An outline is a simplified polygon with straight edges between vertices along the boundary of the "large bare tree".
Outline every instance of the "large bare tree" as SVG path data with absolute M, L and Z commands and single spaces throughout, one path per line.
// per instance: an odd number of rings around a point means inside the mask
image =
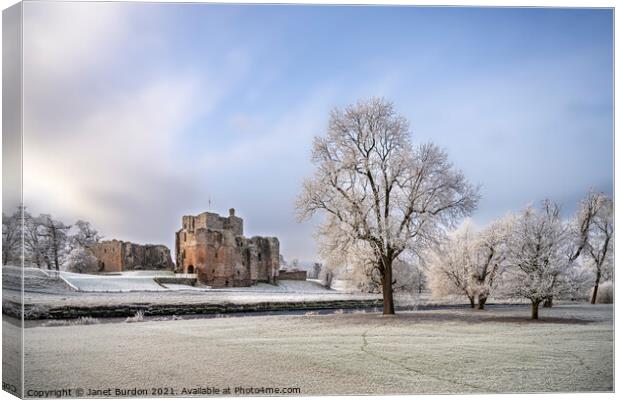
M 405 251 L 417 252 L 445 234 L 446 228 L 453 227 L 457 220 L 470 214 L 477 206 L 478 192 L 448 160 L 446 153 L 434 144 L 412 145 L 408 120 L 396 113 L 391 102 L 375 98 L 343 109 L 335 108 L 331 113 L 327 135 L 314 140 L 312 159 L 317 168 L 313 177 L 305 181 L 296 205 L 302 220 L 318 212 L 329 214 L 328 223 L 334 225 L 340 235 L 351 243 L 362 242 L 370 248 L 371 261 L 381 277 L 385 314 L 394 314 L 392 263 Z

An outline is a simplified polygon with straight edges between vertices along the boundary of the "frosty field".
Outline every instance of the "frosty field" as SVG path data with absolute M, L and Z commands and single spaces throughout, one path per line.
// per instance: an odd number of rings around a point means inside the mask
M 490 307 L 485 312 L 465 309 L 404 312 L 390 318 L 376 314 L 349 314 L 241 317 L 127 323 L 119 322 L 84 326 L 34 327 L 25 329 L 26 391 L 71 388 L 95 389 L 170 388 L 180 395 L 182 388 L 211 387 L 298 387 L 302 395 L 323 394 L 473 393 L 488 392 L 613 391 L 613 307 L 609 305 L 562 305 L 542 310 L 540 322 L 528 321 L 529 310 L 526 306 Z

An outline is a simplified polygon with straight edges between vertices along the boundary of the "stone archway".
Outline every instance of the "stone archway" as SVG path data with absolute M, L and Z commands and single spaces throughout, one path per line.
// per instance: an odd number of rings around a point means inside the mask
M 189 274 L 193 274 L 194 272 L 194 267 L 193 265 L 189 265 L 187 269 L 187 273 Z

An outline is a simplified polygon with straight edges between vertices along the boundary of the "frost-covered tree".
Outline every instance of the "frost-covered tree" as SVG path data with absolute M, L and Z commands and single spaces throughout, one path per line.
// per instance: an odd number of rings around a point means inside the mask
M 474 243 L 472 247 L 472 270 L 473 290 L 478 299 L 478 308 L 483 310 L 489 296 L 498 284 L 500 276 L 506 267 L 508 251 L 507 247 L 512 231 L 512 227 L 514 222 L 512 216 L 508 216 L 504 218 L 494 222 L 480 232 L 476 234 Z
M 613 201 L 603 193 L 591 190 L 581 202 L 575 216 L 566 223 L 566 236 L 564 244 L 564 251 L 567 265 L 566 273 L 559 276 L 553 283 L 559 287 L 553 291 L 562 296 L 572 298 L 581 295 L 583 288 L 580 286 L 588 282 L 594 285 L 593 296 L 600 281 L 606 279 L 610 276 L 610 270 L 609 255 L 613 253 Z M 588 279 L 583 267 L 589 265 L 594 273 L 593 279 Z M 543 303 L 546 308 L 552 305 L 553 295 L 550 295 Z M 579 292 L 574 291 L 579 287 Z
M 54 219 L 50 214 L 43 214 L 40 216 L 41 220 L 41 235 L 44 239 L 45 257 L 46 262 L 49 269 L 53 268 L 58 271 L 63 262 L 68 250 L 69 238 L 68 233 L 71 227 L 70 225 L 66 225 L 61 221 Z
M 473 309 L 475 306 L 475 293 L 472 278 L 472 262 L 471 257 L 474 238 L 474 232 L 470 225 L 471 224 L 465 223 L 457 230 L 450 233 L 444 242 L 428 253 L 425 257 L 430 267 L 430 287 L 434 296 L 462 295 L 467 297 Z
M 351 241 L 361 241 L 370 248 L 372 256 L 370 260 L 381 276 L 384 310 L 384 314 L 394 314 L 393 289 L 393 262 L 405 251 L 417 252 L 444 235 L 446 228 L 453 226 L 458 219 L 471 213 L 478 204 L 478 192 L 448 160 L 446 153 L 433 144 L 412 145 L 408 121 L 396 113 L 392 103 L 380 99 L 359 102 L 343 110 L 336 108 L 331 113 L 327 135 L 315 138 L 312 153 L 312 160 L 317 168 L 313 177 L 305 181 L 296 205 L 302 220 L 318 212 L 330 215 L 339 226 L 339 231 Z
M 316 261 L 313 265 L 311 270 L 310 273 L 311 274 L 313 279 L 318 279 L 319 276 L 322 269 L 322 264 L 317 262 Z
M 586 282 L 586 277 L 584 273 L 577 264 L 580 257 L 583 258 L 584 250 L 588 249 L 592 237 L 593 223 L 597 216 L 601 211 L 601 197 L 604 194 L 594 191 L 590 191 L 586 197 L 582 200 L 575 216 L 566 223 L 565 254 L 567 266 L 567 273 L 559 276 L 553 283 L 560 286 L 556 291 L 559 294 L 570 297 L 577 296 L 572 292 L 577 287 Z M 553 295 L 551 295 L 543 301 L 543 307 L 552 307 Z
M 99 267 L 97 258 L 93 255 L 91 251 L 86 248 L 81 247 L 77 247 L 72 250 L 67 257 L 64 266 L 67 271 L 79 273 L 95 273 L 99 271 Z
M 43 219 L 41 216 L 37 217 L 32 215 L 28 212 L 24 211 L 24 241 L 25 253 L 28 264 L 41 268 L 45 261 L 47 242 L 45 237 L 43 237 Z
M 566 272 L 559 277 L 556 284 L 556 291 L 561 298 L 571 300 L 571 301 L 584 300 L 590 296 L 594 280 L 591 268 L 587 266 L 587 262 L 585 263 L 581 262 L 581 260 L 577 260 L 574 264 L 569 267 Z
M 446 241 L 428 256 L 431 268 L 431 286 L 434 295 L 443 295 L 463 294 L 469 299 L 471 307 L 475 307 L 475 300 L 478 299 L 478 308 L 483 310 L 488 298 L 499 282 L 499 278 L 506 264 L 507 252 L 507 241 L 511 231 L 512 220 L 509 216 L 501 220 L 494 222 L 482 231 L 476 231 L 471 223 L 467 221 L 458 229 L 449 235 Z
M 22 238 L 22 213 L 20 208 L 17 211 L 10 215 L 2 213 L 2 265 L 6 265 L 12 263 L 19 263 L 19 260 L 21 251 L 20 246 Z
M 614 229 L 613 200 L 604 194 L 594 192 L 589 195 L 587 203 L 592 203 L 595 210 L 591 220 L 585 255 L 589 262 L 587 263 L 592 267 L 595 276 L 592 294 L 591 303 L 595 304 L 600 282 L 611 279 L 612 275 L 613 259 L 613 237 Z
M 558 206 L 546 199 L 539 209 L 529 206 L 515 219 L 510 239 L 507 247 L 509 268 L 504 279 L 507 291 L 512 296 L 525 298 L 531 300 L 532 310 L 532 319 L 538 319 L 538 308 L 541 303 L 559 293 L 561 287 L 558 283 L 571 265 L 566 254 L 566 245 L 570 238 L 568 229 L 561 219 Z
M 71 236 L 70 240 L 72 248 L 76 248 L 89 249 L 95 244 L 99 242 L 103 238 L 96 229 L 94 229 L 90 223 L 82 220 L 78 220 L 74 225 L 76 232 Z

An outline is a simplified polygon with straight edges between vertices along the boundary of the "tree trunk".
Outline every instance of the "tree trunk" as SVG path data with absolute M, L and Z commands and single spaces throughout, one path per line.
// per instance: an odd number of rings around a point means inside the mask
M 485 297 L 480 297 L 479 295 L 478 302 L 478 309 L 480 310 L 484 310 L 485 305 L 487 298 Z
M 470 306 L 472 309 L 475 308 L 475 297 L 473 296 L 469 296 L 468 294 L 467 298 L 468 297 L 470 302 Z
M 547 298 L 546 298 L 544 302 L 543 303 L 543 307 L 546 308 L 551 308 L 553 305 L 553 297 L 551 296 Z
M 599 286 L 601 276 L 600 272 L 597 271 L 596 277 L 591 300 L 591 304 L 596 304 L 596 300 Z
M 532 301 L 531 314 L 531 318 L 534 320 L 538 320 L 538 315 L 539 301 L 533 302 L 535 301 Z
M 392 277 L 392 265 L 391 261 L 384 264 L 383 282 L 383 315 L 391 315 L 395 314 L 393 298 Z

